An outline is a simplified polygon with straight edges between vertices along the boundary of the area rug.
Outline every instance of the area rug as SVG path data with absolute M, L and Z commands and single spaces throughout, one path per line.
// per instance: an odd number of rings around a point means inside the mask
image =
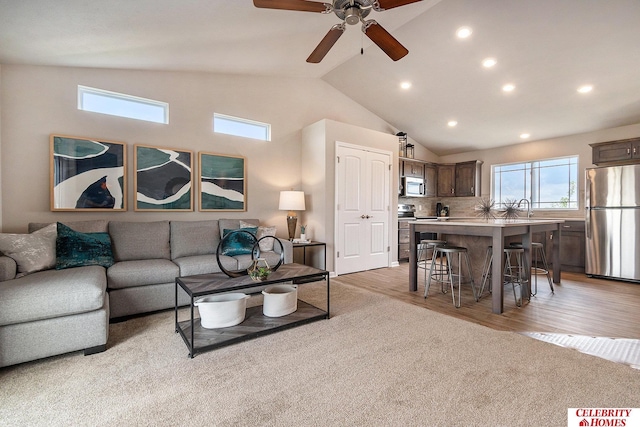
M 161 426 L 168 425 L 261 426 L 567 426 L 567 408 L 583 407 L 616 408 L 638 407 L 639 370 L 514 333 L 496 331 L 340 283 L 332 279 L 331 318 L 197 355 L 189 360 L 184 342 L 174 331 L 174 314 L 170 310 L 111 325 L 107 352 L 85 357 L 76 353 L 0 369 L 0 424 L 11 426 L 74 426 L 78 425 Z M 299 298 L 322 307 L 325 295 L 324 283 L 301 285 Z M 183 308 L 181 318 L 188 314 Z

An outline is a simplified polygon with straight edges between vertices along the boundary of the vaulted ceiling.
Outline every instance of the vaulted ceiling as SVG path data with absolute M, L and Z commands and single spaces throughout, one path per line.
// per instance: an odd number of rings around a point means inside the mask
M 520 134 L 529 134 L 529 140 L 545 139 L 640 122 L 640 0 L 426 0 L 381 12 L 372 11 L 367 19 L 374 19 L 410 51 L 407 56 L 394 63 L 360 31 L 360 25 L 350 25 L 319 65 L 304 62 L 331 27 L 341 21 L 333 14 L 255 8 L 251 0 L 101 0 L 0 0 L 0 64 L 28 64 L 112 68 L 203 71 L 223 73 L 321 78 L 437 154 L 442 155 L 514 144 L 522 141 Z M 467 39 L 456 38 L 456 29 L 465 26 L 473 30 Z M 493 57 L 497 62 L 492 68 L 484 68 L 481 61 Z M 578 87 L 592 85 L 590 93 L 578 93 Z M 514 91 L 504 92 L 504 84 L 514 84 Z M 410 89 L 401 89 L 401 82 L 411 82 Z

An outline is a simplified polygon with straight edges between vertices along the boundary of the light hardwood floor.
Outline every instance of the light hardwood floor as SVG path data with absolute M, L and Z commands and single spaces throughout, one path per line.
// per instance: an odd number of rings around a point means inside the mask
M 418 292 L 410 292 L 408 284 L 408 263 L 404 262 L 398 267 L 378 269 L 335 277 L 332 281 L 348 284 L 391 297 L 418 306 L 495 329 L 522 332 L 550 332 L 593 336 L 640 339 L 640 285 L 626 282 L 589 278 L 582 274 L 562 272 L 561 284 L 555 284 L 555 293 L 552 294 L 544 276 L 538 277 L 538 294 L 521 307 L 516 307 L 511 287 L 504 287 L 504 313 L 499 315 L 491 313 L 491 296 L 486 290 L 479 302 L 475 302 L 470 288 L 463 285 L 461 308 L 456 309 L 453 305 L 450 293 L 442 294 L 439 285 L 432 285 L 427 299 L 423 298 L 424 284 L 422 275 L 419 276 Z

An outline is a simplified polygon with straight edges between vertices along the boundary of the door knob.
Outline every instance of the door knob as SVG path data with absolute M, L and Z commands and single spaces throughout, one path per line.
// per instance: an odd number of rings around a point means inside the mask
M 362 216 L 361 214 L 361 218 L 364 219 L 367 217 L 363 214 Z

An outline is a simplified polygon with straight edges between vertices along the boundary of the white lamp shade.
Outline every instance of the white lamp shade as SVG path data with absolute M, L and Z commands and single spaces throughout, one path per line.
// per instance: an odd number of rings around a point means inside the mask
M 279 210 L 296 211 L 305 211 L 305 200 L 303 191 L 280 191 Z

